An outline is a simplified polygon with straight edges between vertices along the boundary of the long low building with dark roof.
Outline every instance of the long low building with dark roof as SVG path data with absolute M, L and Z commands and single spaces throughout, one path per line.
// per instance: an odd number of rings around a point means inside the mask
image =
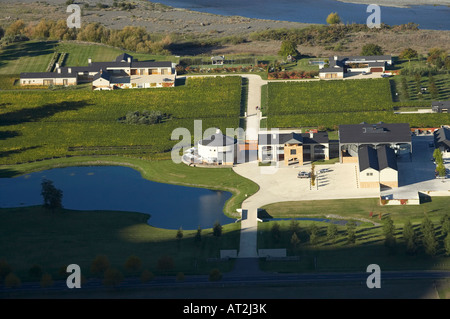
M 136 88 L 167 87 L 171 87 L 175 86 L 176 73 L 174 63 L 167 61 L 139 61 L 128 54 L 124 53 L 117 57 L 114 61 L 106 62 L 93 62 L 88 58 L 88 66 L 72 67 L 61 67 L 57 64 L 54 72 L 20 73 L 20 85 L 38 85 L 42 86 L 57 85 L 76 85 L 83 82 L 92 82 L 94 89 Z
M 374 124 L 369 124 L 364 122 L 359 124 L 341 125 L 339 127 L 339 154 L 341 163 L 358 163 L 358 152 L 361 146 L 370 146 L 377 147 L 382 145 L 386 145 L 393 149 L 397 155 L 412 154 L 412 143 L 410 125 L 407 123 L 385 123 L 381 122 Z

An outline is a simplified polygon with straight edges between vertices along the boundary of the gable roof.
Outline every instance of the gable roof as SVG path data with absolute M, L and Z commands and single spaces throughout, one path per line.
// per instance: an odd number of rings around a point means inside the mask
M 220 131 L 198 142 L 200 144 L 206 146 L 214 146 L 212 147 L 219 146 L 224 146 L 231 145 L 236 143 L 236 141 L 234 138 L 227 136 L 223 134 Z
M 371 168 L 378 171 L 382 171 L 383 169 L 390 168 L 398 171 L 396 156 L 395 152 L 393 149 L 386 145 L 381 146 L 376 148 L 366 145 L 363 146 L 358 149 L 358 158 L 359 170 L 363 171 L 369 168 Z
M 450 150 L 450 129 L 443 127 L 442 127 L 434 132 L 434 136 L 435 146 L 439 148 L 443 148 L 447 150 Z
M 345 143 L 349 144 L 353 143 L 357 144 L 384 143 L 411 143 L 411 133 L 409 123 L 386 123 L 380 122 L 376 124 L 369 124 L 364 122 L 360 124 L 339 125 L 339 139 L 340 143 Z
M 111 77 L 110 73 L 102 69 L 98 73 L 94 75 L 93 80 L 94 81 L 101 78 L 107 81 L 110 81 Z
M 27 72 L 23 73 L 20 73 L 20 78 L 23 79 L 49 78 L 49 79 L 56 78 L 75 78 L 77 77 L 76 73 L 68 73 L 60 72 L 62 73 L 54 72 Z
M 378 171 L 379 170 L 379 166 L 377 152 L 373 147 L 367 146 L 363 146 L 359 148 L 358 152 L 358 156 L 359 170 L 362 171 L 367 170 L 365 169 L 371 168 Z
M 124 53 L 120 54 L 120 55 L 116 57 L 115 61 L 118 62 L 128 62 L 128 58 L 132 58 L 130 59 L 133 60 L 133 56 L 130 55 L 126 53 Z
M 301 134 L 295 133 L 294 132 L 290 133 L 278 133 L 274 132 L 272 133 L 263 133 L 258 135 L 258 144 L 264 145 L 268 145 L 291 144 L 302 144 L 303 142 L 303 138 Z
M 395 151 L 387 145 L 384 145 L 377 148 L 377 153 L 379 168 L 380 171 L 386 168 L 391 168 L 395 170 L 398 170 L 396 157 Z

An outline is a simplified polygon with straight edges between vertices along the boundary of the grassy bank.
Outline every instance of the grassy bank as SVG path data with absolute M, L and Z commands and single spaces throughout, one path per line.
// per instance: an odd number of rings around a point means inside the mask
M 28 272 L 33 265 L 38 265 L 43 272 L 50 273 L 54 279 L 64 278 L 68 275 L 61 272 L 61 268 L 74 263 L 81 267 L 82 274 L 87 278 L 94 276 L 90 270 L 91 263 L 97 255 L 106 255 L 112 267 L 117 268 L 125 275 L 131 275 L 124 267 L 126 260 L 133 255 L 139 257 L 143 266 L 137 274 L 145 269 L 157 274 L 174 274 L 181 272 L 187 274 L 206 274 L 215 267 L 228 272 L 232 266 L 232 262 L 208 262 L 207 258 L 218 258 L 220 249 L 237 249 L 239 245 L 239 223 L 224 225 L 222 237 L 213 237 L 211 228 L 202 230 L 202 240 L 197 244 L 194 239 L 196 231 L 183 231 L 183 237 L 179 243 L 176 239 L 177 230 L 168 230 L 152 227 L 147 224 L 148 215 L 139 213 L 102 211 L 84 211 L 64 210 L 52 212 L 39 206 L 19 208 L 0 209 L 0 217 L 2 221 L 0 228 L 0 241 L 9 244 L 0 246 L 0 255 L 11 267 L 14 273 L 24 281 L 37 281 Z M 161 269 L 157 266 L 159 259 L 164 256 L 172 258 L 174 266 Z
M 445 253 L 443 241 L 445 237 L 441 231 L 440 220 L 448 211 L 450 197 L 433 197 L 431 201 L 418 206 L 378 206 L 378 199 L 353 199 L 289 202 L 271 204 L 263 207 L 267 214 L 275 218 L 283 218 L 287 220 L 266 222 L 258 225 L 258 248 L 284 248 L 288 249 L 288 255 L 300 257 L 298 261 L 282 262 L 261 261 L 261 265 L 264 270 L 293 272 L 302 271 L 364 271 L 368 264 L 378 264 L 384 270 L 450 270 L 450 258 Z M 292 239 L 293 231 L 290 219 L 302 217 L 325 217 L 332 214 L 346 220 L 355 220 L 358 224 L 355 230 L 355 243 L 348 243 L 348 231 L 346 225 L 338 225 L 335 240 L 327 237 L 329 223 L 303 220 L 298 221 L 298 227 L 296 233 L 300 241 L 297 247 L 293 246 Z M 420 226 L 426 216 L 433 222 L 438 242 L 438 249 L 435 256 L 430 256 L 425 253 L 422 244 L 423 237 Z M 413 224 L 417 237 L 417 253 L 410 255 L 406 253 L 406 243 L 403 237 L 403 226 L 409 220 Z M 385 239 L 383 228 L 387 215 L 394 221 L 396 241 L 397 243 L 395 252 L 388 250 L 384 243 Z M 280 237 L 276 240 L 272 234 L 273 223 L 278 223 L 280 227 Z M 314 223 L 317 228 L 317 235 L 314 243 L 311 242 L 311 227 Z M 382 219 L 378 219 L 381 213 Z M 372 211 L 373 217 L 369 216 Z

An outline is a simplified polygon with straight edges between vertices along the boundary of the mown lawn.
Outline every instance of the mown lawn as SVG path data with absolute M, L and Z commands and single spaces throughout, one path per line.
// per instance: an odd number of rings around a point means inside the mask
M 129 275 L 124 267 L 126 260 L 133 254 L 142 260 L 142 269 L 135 275 L 139 275 L 144 268 L 156 274 L 174 274 L 181 272 L 187 274 L 206 274 L 215 267 L 228 272 L 234 263 L 230 262 L 208 262 L 206 258 L 219 258 L 221 249 L 239 249 L 239 223 L 224 225 L 222 237 L 214 237 L 211 229 L 203 229 L 201 243 L 194 242 L 196 231 L 183 231 L 183 239 L 178 243 L 176 239 L 177 230 L 166 230 L 149 226 L 146 222 L 148 216 L 141 213 L 100 211 L 81 211 L 65 210 L 52 212 L 39 206 L 32 207 L 0 209 L 0 241 L 5 244 L 0 247 L 0 259 L 5 261 L 11 266 L 14 273 L 24 281 L 40 279 L 30 277 L 29 270 L 34 264 L 40 266 L 43 272 L 50 273 L 55 279 L 68 277 L 61 269 L 69 264 L 79 264 L 82 274 L 87 278 L 93 277 L 89 267 L 96 256 L 105 255 L 109 259 L 111 266 L 122 271 L 125 275 Z M 157 264 L 159 259 L 164 256 L 172 257 L 174 268 L 158 269 Z
M 0 50 L 0 74 L 19 74 L 22 72 L 44 72 L 47 68 L 48 65 L 57 46 L 57 41 L 40 42 L 30 41 L 28 42 L 20 42 L 11 44 Z
M 258 248 L 287 248 L 289 255 L 300 255 L 299 261 L 283 262 L 272 262 L 266 261 L 261 263 L 263 269 L 292 272 L 301 271 L 365 271 L 366 266 L 373 263 L 378 264 L 385 270 L 442 269 L 446 270 L 450 269 L 450 257 L 446 256 L 443 241 L 444 237 L 441 232 L 440 220 L 448 211 L 449 197 L 434 197 L 431 202 L 424 203 L 419 206 L 378 206 L 378 199 L 353 199 L 289 202 L 275 203 L 263 207 L 268 215 L 286 220 L 266 222 L 258 225 Z M 293 233 L 291 226 L 291 219 L 305 217 L 320 217 L 324 218 L 328 215 L 337 215 L 342 217 L 346 220 L 353 220 L 359 224 L 356 228 L 356 244 L 348 244 L 347 239 L 347 229 L 345 225 L 338 225 L 338 235 L 334 242 L 327 238 L 327 230 L 329 223 L 314 221 L 299 220 L 297 234 L 301 242 L 298 248 L 294 249 L 291 241 Z M 434 224 L 439 246 L 437 255 L 432 257 L 425 254 L 421 245 L 421 236 L 420 225 L 426 215 Z M 414 255 L 407 255 L 402 233 L 404 223 L 409 220 L 414 225 L 418 238 L 418 252 Z M 389 253 L 384 243 L 383 225 L 388 215 L 391 217 L 396 228 L 397 250 L 394 254 Z M 312 224 L 318 227 L 317 243 L 311 244 L 309 231 Z M 281 235 L 279 240 L 275 240 L 271 233 L 274 222 L 280 225 Z M 360 217 L 374 223 L 358 220 Z M 369 217 L 371 211 L 374 217 Z M 378 219 L 381 213 L 382 219 Z
M 0 74 L 19 74 L 22 72 L 45 72 L 50 62 L 54 52 L 67 53 L 64 62 L 64 66 L 84 66 L 88 65 L 88 57 L 97 62 L 114 61 L 116 57 L 124 52 L 123 50 L 105 45 L 70 42 L 46 41 L 25 41 L 11 44 L 0 50 Z M 172 56 L 168 56 L 145 54 L 130 52 L 125 52 L 130 54 L 141 61 L 150 60 L 154 60 L 158 61 L 165 60 L 176 62 L 178 58 Z

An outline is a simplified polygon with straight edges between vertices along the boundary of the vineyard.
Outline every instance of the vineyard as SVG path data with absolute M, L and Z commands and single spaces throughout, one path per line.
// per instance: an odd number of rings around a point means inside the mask
M 326 129 L 335 130 L 339 124 L 353 124 L 362 122 L 375 123 L 382 121 L 388 123 L 401 122 L 407 122 L 413 127 L 436 127 L 450 122 L 450 116 L 446 114 L 395 114 L 393 109 L 410 105 L 404 102 L 393 102 L 391 92 L 389 79 L 365 79 L 367 80 L 339 81 L 322 81 L 279 83 L 269 83 L 268 90 L 268 105 L 267 112 L 268 118 L 267 123 L 268 127 L 319 127 Z
M 0 92 L 0 164 L 10 164 L 56 157 L 92 155 L 133 155 L 146 158 L 170 158 L 170 150 L 178 141 L 171 141 L 171 133 L 176 127 L 186 128 L 193 133 L 194 119 L 202 119 L 203 130 L 212 127 L 217 127 L 224 131 L 228 128 L 236 128 L 239 124 L 239 119 L 241 92 L 241 80 L 238 76 L 224 78 L 207 78 L 189 79 L 186 85 L 173 88 L 107 91 L 89 91 L 81 90 Z M 156 110 L 170 115 L 170 119 L 162 123 L 150 125 L 138 125 L 121 123 L 117 120 L 129 112 Z

